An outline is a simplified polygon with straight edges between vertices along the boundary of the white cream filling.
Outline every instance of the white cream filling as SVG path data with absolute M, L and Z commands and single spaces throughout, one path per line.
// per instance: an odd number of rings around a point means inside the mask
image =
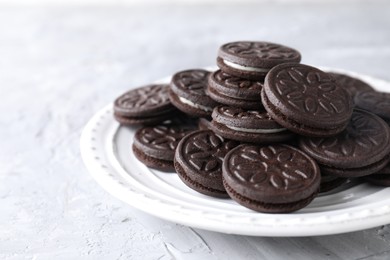
M 189 100 L 182 97 L 179 97 L 179 99 L 181 102 L 190 106 L 193 107 L 204 110 L 205 111 L 213 111 L 213 108 L 208 107 L 198 104 L 194 103 Z
M 226 127 L 230 128 L 230 129 L 242 132 L 254 133 L 265 134 L 269 134 L 282 132 L 287 130 L 286 128 L 268 129 L 255 129 L 243 128 L 230 126 L 226 125 Z
M 255 72 L 268 72 L 269 70 L 270 69 L 266 69 L 251 67 L 244 66 L 225 60 L 222 61 L 227 65 L 227 66 L 241 70 Z

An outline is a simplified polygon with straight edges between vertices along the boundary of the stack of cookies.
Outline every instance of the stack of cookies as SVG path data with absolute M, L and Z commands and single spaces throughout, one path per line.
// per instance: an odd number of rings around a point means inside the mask
M 134 137 L 133 150 L 135 156 L 147 166 L 166 172 L 176 172 L 181 180 L 190 188 L 205 195 L 222 198 L 231 198 L 240 204 L 256 211 L 270 213 L 284 213 L 298 210 L 306 206 L 321 192 L 327 192 L 347 182 L 350 178 L 364 180 L 377 185 L 390 186 L 390 94 L 377 92 L 365 82 L 343 74 L 327 73 L 311 66 L 301 64 L 301 54 L 296 50 L 276 43 L 243 41 L 228 43 L 221 46 L 218 53 L 217 62 L 219 69 L 213 72 L 201 69 L 184 70 L 173 75 L 169 85 L 150 85 L 132 90 L 119 97 L 114 104 L 114 116 L 121 124 L 130 126 L 147 125 L 138 129 Z

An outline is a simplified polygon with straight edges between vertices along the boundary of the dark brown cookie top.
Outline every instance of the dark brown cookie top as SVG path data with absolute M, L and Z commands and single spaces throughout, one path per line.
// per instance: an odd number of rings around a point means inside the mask
M 114 102 L 114 110 L 116 114 L 124 116 L 139 117 L 164 113 L 168 110 L 175 108 L 171 104 L 168 95 L 169 85 L 163 84 L 153 84 L 134 89 L 127 92 L 118 97 Z
M 351 120 L 346 129 L 338 135 L 324 138 L 301 138 L 299 144 L 300 148 L 306 152 L 320 163 L 328 166 L 340 168 L 354 168 L 363 167 L 378 162 L 390 153 L 390 129 L 386 123 L 380 118 L 363 110 L 357 109 L 353 112 Z
M 185 103 L 189 101 L 195 104 L 213 108 L 217 103 L 208 96 L 205 91 L 207 87 L 207 83 L 210 72 L 206 70 L 200 69 L 192 69 L 178 72 L 173 75 L 170 86 L 173 93 L 177 95 L 179 99 L 186 99 Z
M 223 165 L 223 178 L 230 187 L 243 196 L 248 198 L 262 201 L 268 203 L 288 203 L 309 197 L 318 190 L 320 183 L 320 171 L 316 162 L 304 153 L 297 149 L 287 145 L 281 145 L 259 146 L 245 144 L 237 147 L 226 155 Z
M 286 63 L 276 66 L 267 74 L 263 88 L 268 101 L 278 108 L 283 115 L 295 121 L 308 126 L 328 129 L 332 129 L 347 123 L 351 116 L 353 108 L 352 99 L 345 89 L 336 84 L 335 79 L 328 74 L 316 68 L 307 65 Z
M 230 97 L 246 99 L 253 100 L 261 100 L 260 95 L 263 85 L 261 82 L 248 80 L 248 79 L 239 78 L 223 72 L 220 69 L 210 74 L 208 84 L 210 89 L 210 87 L 221 93 Z
M 241 41 L 239 42 L 233 42 L 225 44 L 220 47 L 218 55 L 223 59 L 227 61 L 245 66 L 250 66 L 262 68 L 270 68 L 278 64 L 288 62 L 300 62 L 301 58 L 300 53 L 296 50 L 289 47 L 278 44 L 267 42 L 245 41 Z
M 259 129 L 278 129 L 283 127 L 276 123 L 269 115 L 265 110 L 246 110 L 239 108 L 235 107 L 223 106 L 218 106 L 214 108 L 212 115 L 213 120 L 217 122 L 225 125 L 244 128 Z
M 363 81 L 354 77 L 339 73 L 332 72 L 328 73 L 337 80 L 336 81 L 340 86 L 344 88 L 349 92 L 352 97 L 356 95 L 358 92 L 365 91 L 375 91 L 370 85 Z
M 175 93 L 181 96 L 179 92 L 183 92 L 189 94 L 203 96 L 205 95 L 205 90 L 207 83 L 207 79 L 210 73 L 209 71 L 201 69 L 194 69 L 192 70 L 187 70 L 178 72 L 173 75 L 171 83 L 171 87 Z
M 147 155 L 156 158 L 164 160 L 169 160 L 173 161 L 174 155 L 175 150 L 180 140 L 187 134 L 193 130 L 186 127 L 170 125 L 157 125 L 159 126 L 148 127 L 144 127 L 137 130 L 134 137 L 134 145 L 140 150 Z
M 365 92 L 361 92 L 356 95 L 354 100 L 357 107 L 367 110 L 381 117 L 390 124 L 390 93 L 381 92 L 373 91 L 367 91 Z
M 202 183 L 205 181 L 214 181 L 220 183 L 222 186 L 222 163 L 225 156 L 229 151 L 237 145 L 237 142 L 231 141 L 226 141 L 221 137 L 217 135 L 210 130 L 199 130 L 186 135 L 179 144 L 176 151 L 175 159 L 181 166 L 186 173 L 188 177 L 197 182 Z
M 195 94 L 203 94 L 204 87 L 207 80 L 207 78 L 210 72 L 206 70 L 200 69 L 193 69 L 195 70 L 190 70 L 182 71 L 177 73 L 173 76 L 172 80 L 175 84 L 177 87 Z

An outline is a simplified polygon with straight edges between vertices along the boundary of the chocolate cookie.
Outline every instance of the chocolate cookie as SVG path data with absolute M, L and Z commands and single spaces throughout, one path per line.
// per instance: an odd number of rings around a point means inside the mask
M 390 125 L 390 93 L 381 92 L 373 91 L 368 91 L 364 92 L 361 92 L 356 95 L 354 100 L 357 107 L 367 110 L 379 116 L 383 119 Z
M 390 162 L 386 167 L 382 169 L 378 172 L 374 174 L 367 176 L 363 177 L 364 180 L 375 185 L 382 186 L 390 187 Z
M 353 108 L 353 104 L 350 96 L 345 89 L 336 84 L 335 79 L 328 74 L 316 68 L 307 65 L 286 63 L 275 67 L 267 74 L 262 92 L 262 102 L 265 108 L 273 119 L 286 128 L 301 135 L 322 137 L 334 135 L 344 130 L 350 119 Z
M 278 124 L 271 118 L 266 111 L 252 110 L 246 110 L 239 108 L 224 106 L 219 106 L 214 109 L 212 116 L 213 119 L 209 127 L 216 133 L 225 138 L 244 142 L 259 143 L 267 143 L 287 141 L 292 138 L 294 134 Z
M 215 197 L 228 197 L 222 183 L 222 161 L 227 152 L 237 145 L 237 143 L 233 141 L 226 141 L 221 137 L 208 130 L 200 130 L 189 134 L 181 140 L 175 152 L 174 165 L 177 172 L 181 180 L 188 186 L 198 192 L 207 195 Z
M 153 84 L 134 89 L 127 92 L 118 97 L 114 102 L 114 116 L 117 121 L 124 125 L 155 124 L 169 119 L 175 116 L 178 111 L 171 103 L 168 96 L 169 89 L 169 85 L 159 84 Z
M 390 129 L 386 123 L 379 117 L 364 110 L 356 109 L 353 113 L 351 120 L 346 129 L 341 133 L 335 136 L 323 138 L 301 138 L 299 144 L 301 149 L 307 153 L 319 163 L 322 173 L 342 177 L 357 177 L 372 174 L 385 167 L 390 160 Z
M 329 72 L 330 75 L 336 79 L 337 84 L 346 89 L 350 94 L 353 98 L 358 92 L 365 91 L 375 91 L 370 85 L 363 81 L 354 77 L 339 73 L 331 72 Z
M 174 106 L 175 106 L 180 110 L 194 117 L 206 117 L 211 115 L 213 108 L 218 104 L 207 95 L 206 96 L 205 90 L 207 86 L 207 79 L 210 73 L 209 71 L 198 69 L 188 70 L 179 72 L 173 75 L 172 80 L 170 86 L 169 98 Z
M 208 81 L 208 86 L 206 92 L 211 98 L 220 103 L 226 105 L 248 109 L 253 109 L 255 110 L 263 108 L 260 95 L 263 84 L 257 81 L 252 81 L 245 79 L 239 78 L 225 73 L 220 70 L 218 70 L 210 74 Z
M 148 127 L 144 127 L 137 130 L 134 137 L 134 141 L 132 147 L 135 157 L 149 167 L 164 171 L 174 171 L 173 159 L 175 150 L 180 140 L 187 134 L 193 130 L 185 127 L 177 126 L 158 125 L 160 126 Z
M 237 147 L 228 153 L 224 159 L 223 168 L 223 184 L 230 197 L 240 204 L 256 211 L 270 213 L 285 213 L 295 211 L 304 207 L 310 203 L 317 194 L 320 186 L 320 171 L 316 162 L 304 153 L 297 149 L 287 145 L 258 146 L 245 144 Z
M 226 73 L 238 77 L 253 80 L 263 80 L 265 76 L 271 68 L 279 64 L 288 62 L 293 63 L 299 63 L 301 59 L 301 55 L 297 50 L 278 44 L 266 42 L 246 41 L 241 41 L 239 42 L 233 42 L 225 44 L 221 46 L 218 53 L 217 64 L 220 69 Z

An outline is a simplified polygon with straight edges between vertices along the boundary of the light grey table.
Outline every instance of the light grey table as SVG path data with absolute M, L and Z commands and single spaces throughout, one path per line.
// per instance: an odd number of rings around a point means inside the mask
M 143 213 L 111 197 L 89 176 L 80 158 L 79 139 L 82 128 L 94 113 L 127 89 L 150 82 L 183 69 L 207 66 L 214 63 L 218 46 L 227 41 L 248 39 L 279 42 L 295 47 L 303 53 L 303 63 L 342 68 L 390 80 L 390 2 L 369 1 L 359 4 L 349 1 L 343 4 L 274 4 L 213 6 L 209 5 L 174 6 L 36 7 L 0 7 L 0 242 L 0 259 L 11 259 L 390 259 L 390 225 L 364 231 L 324 237 L 290 238 L 266 238 L 229 235 L 194 229 L 161 220 Z

